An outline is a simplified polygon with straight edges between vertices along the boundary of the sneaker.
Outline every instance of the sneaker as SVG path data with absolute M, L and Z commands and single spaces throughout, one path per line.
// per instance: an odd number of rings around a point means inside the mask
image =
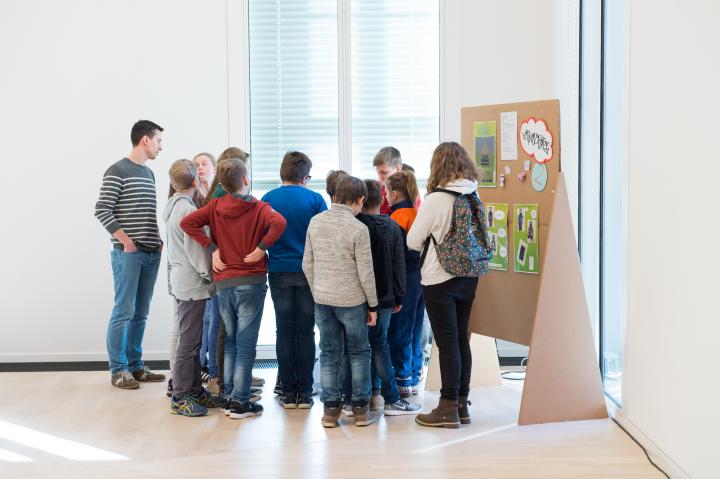
M 314 402 L 313 398 L 310 396 L 304 396 L 300 395 L 302 396 L 298 396 L 297 404 L 297 408 L 300 409 L 309 409 L 313 406 Z
M 408 398 L 412 396 L 412 388 L 408 386 L 398 386 L 398 390 L 401 398 Z
M 257 376 L 252 376 L 252 386 L 259 387 L 260 387 L 264 386 L 265 382 L 266 381 L 262 378 Z
M 172 397 L 173 390 L 172 379 L 169 379 L 168 381 L 168 385 L 166 391 L 166 396 L 168 397 Z
M 298 406 L 297 402 L 297 398 L 294 394 L 290 396 L 282 396 L 280 400 L 280 405 L 285 409 L 296 409 Z
M 263 390 L 262 388 L 258 387 L 252 387 L 252 385 L 250 389 L 252 395 L 253 394 L 261 394 Z
M 223 412 L 228 417 L 233 406 L 239 405 L 240 404 L 235 401 L 231 399 L 224 399 L 221 405 Z
M 212 395 L 217 396 L 221 395 L 221 389 L 222 384 L 219 378 L 210 378 L 210 379 L 207 383 L 207 389 Z
M 353 414 L 353 409 L 351 404 L 345 404 L 342 408 L 342 414 L 347 417 L 353 417 L 354 413 Z
M 283 391 L 281 383 L 277 382 L 273 390 L 274 394 L 282 396 L 283 395 Z
M 369 425 L 373 422 L 373 420 L 370 415 L 369 407 L 368 403 L 363 406 L 353 406 L 352 410 L 355 422 L 355 426 L 361 427 Z
M 249 402 L 254 403 L 262 399 L 262 396 L 260 394 L 252 393 L 251 394 L 249 401 Z
M 251 402 L 247 402 L 243 404 L 234 403 L 230 409 L 228 416 L 232 419 L 241 419 L 253 416 L 261 415 L 263 411 L 263 407 L 261 405 Z
M 324 406 L 324 412 L 323 416 L 321 420 L 322 426 L 328 428 L 333 428 L 337 427 L 339 418 L 342 412 L 342 409 L 339 404 L 336 406 Z
M 166 378 L 164 374 L 152 372 L 149 367 L 145 366 L 144 365 L 143 369 L 134 371 L 133 370 L 132 375 L 136 381 L 145 382 L 157 382 L 164 381 Z
M 401 398 L 396 402 L 392 404 L 386 404 L 384 407 L 384 413 L 386 416 L 407 415 L 418 414 L 421 408 L 420 405 L 412 404 Z
M 209 383 L 207 382 L 211 379 L 210 378 L 209 372 L 207 368 L 202 368 L 201 371 L 201 382 L 204 383 Z
M 111 384 L 116 387 L 122 389 L 137 389 L 140 387 L 138 383 L 128 371 L 121 371 L 116 373 L 111 376 Z
M 203 416 L 208 413 L 208 409 L 204 406 L 200 405 L 193 396 L 186 396 L 181 399 L 172 398 L 170 412 L 171 414 L 180 415 L 188 417 L 194 417 Z
M 207 390 L 203 389 L 202 392 L 195 396 L 195 399 L 198 404 L 207 408 L 216 408 L 220 406 L 219 400 L 216 400 Z
M 417 396 L 419 393 L 419 389 L 418 385 L 413 385 L 415 386 L 411 386 L 411 392 L 412 396 Z
M 384 400 L 382 396 L 378 394 L 376 395 L 372 395 L 370 401 L 370 410 L 373 411 L 379 411 L 383 409 L 384 404 Z

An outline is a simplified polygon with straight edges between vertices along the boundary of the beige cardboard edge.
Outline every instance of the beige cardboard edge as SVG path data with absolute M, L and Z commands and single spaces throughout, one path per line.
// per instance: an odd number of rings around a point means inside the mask
M 473 359 L 470 386 L 472 388 L 500 386 L 502 384 L 495 340 L 486 336 L 475 334 L 471 334 L 470 341 L 470 347 Z M 426 390 L 437 391 L 441 390 L 441 379 L 439 365 L 438 348 L 433 340 L 432 348 L 425 387 Z

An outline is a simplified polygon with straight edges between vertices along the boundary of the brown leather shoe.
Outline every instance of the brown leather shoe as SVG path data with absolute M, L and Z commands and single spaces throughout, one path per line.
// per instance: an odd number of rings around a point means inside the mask
M 370 425 L 373 421 L 371 417 L 370 418 L 369 404 L 365 404 L 364 406 L 353 406 L 352 409 L 355 425 L 360 427 Z
M 340 404 L 336 407 L 332 407 L 324 406 L 324 413 L 321 421 L 323 427 L 330 428 L 337 427 L 340 416 L 342 412 L 342 404 Z
M 165 375 L 163 374 L 152 372 L 146 365 L 144 368 L 140 370 L 133 371 L 132 375 L 135 380 L 141 382 L 159 382 L 165 380 Z
M 138 383 L 128 371 L 122 371 L 112 375 L 111 380 L 111 384 L 116 387 L 122 389 L 137 389 L 140 387 Z
M 420 414 L 416 416 L 415 421 L 420 425 L 429 427 L 460 428 L 460 420 L 458 414 L 458 402 L 453 400 L 443 399 L 441 398 L 437 407 L 427 414 Z
M 459 419 L 461 424 L 471 424 L 471 418 L 468 406 L 472 404 L 471 401 L 469 401 L 467 396 L 460 396 L 458 402 L 458 413 Z

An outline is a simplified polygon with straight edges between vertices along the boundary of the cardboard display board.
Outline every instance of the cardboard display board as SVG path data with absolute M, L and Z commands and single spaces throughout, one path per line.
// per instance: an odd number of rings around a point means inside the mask
M 461 113 L 462 123 L 462 143 L 472 158 L 474 146 L 473 123 L 496 120 L 498 144 L 502 133 L 501 112 L 517 112 L 517 130 L 524 121 L 531 118 L 544 121 L 553 136 L 553 157 L 545 163 L 547 171 L 547 184 L 543 192 L 537 192 L 532 185 L 532 166 L 536 161 L 522 149 L 518 133 L 517 160 L 503 161 L 498 145 L 497 164 L 498 186 L 493 188 L 479 188 L 478 192 L 483 203 L 505 203 L 509 204 L 508 233 L 514 228 L 516 220 L 512 213 L 514 204 L 538 204 L 539 222 L 540 275 L 515 272 L 513 267 L 515 250 L 511 240 L 508 245 L 509 268 L 508 272 L 491 270 L 479 283 L 469 327 L 471 332 L 520 344 L 529 345 L 538 297 L 541 273 L 547 245 L 548 232 L 554 197 L 554 192 L 560 170 L 560 113 L 558 100 L 541 101 L 463 108 Z M 523 182 L 516 177 L 523 172 L 526 159 L 530 161 L 531 168 Z M 512 170 L 506 177 L 504 187 L 499 186 L 499 176 L 504 174 L 506 165 Z
M 513 213 L 515 205 L 538 205 L 539 236 L 538 240 L 540 265 L 538 274 L 519 273 L 513 266 L 515 255 L 513 237 L 508 241 L 509 271 L 492 270 L 479 281 L 469 326 L 470 332 L 528 345 L 530 351 L 518 423 L 522 425 L 562 421 L 607 418 L 602 383 L 596 355 L 574 231 L 564 177 L 560 170 L 559 101 L 546 101 L 463 108 L 462 113 L 462 144 L 471 154 L 475 142 L 473 124 L 481 122 L 495 122 L 499 126 L 498 138 L 502 136 L 501 112 L 517 112 L 517 160 L 505 161 L 497 154 L 497 173 L 506 175 L 504 187 L 499 179 L 495 188 L 477 188 L 483 202 L 508 204 L 508 210 Z M 535 151 L 535 159 L 520 144 L 520 125 L 527 120 L 532 129 L 538 119 L 546 123 L 540 131 L 552 136 L 553 152 L 548 161 L 547 149 Z M 543 191 L 537 191 L 532 184 L 532 167 L 536 162 L 544 162 L 548 181 Z M 508 217 L 508 234 L 514 235 L 515 215 L 510 213 Z M 531 167 L 523 182 L 518 177 L 528 159 Z M 506 165 L 510 167 L 511 172 L 505 173 Z M 483 138 L 483 148 L 487 151 L 486 142 Z M 533 141 L 544 141 L 535 136 Z

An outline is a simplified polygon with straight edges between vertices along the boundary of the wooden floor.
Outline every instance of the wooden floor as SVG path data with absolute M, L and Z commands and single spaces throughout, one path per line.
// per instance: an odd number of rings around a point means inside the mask
M 217 409 L 205 418 L 187 418 L 169 415 L 164 383 L 145 384 L 137 391 L 117 390 L 110 385 L 107 372 L 0 373 L 0 478 L 42 477 L 83 478 L 241 477 L 251 479 L 282 477 L 322 478 L 326 477 L 403 478 L 439 477 L 466 478 L 657 478 L 663 477 L 647 460 L 641 449 L 610 420 L 605 420 L 518 427 L 516 422 L 522 385 L 507 380 L 502 387 L 476 389 L 471 392 L 473 423 L 458 430 L 439 430 L 416 426 L 412 416 L 380 418 L 370 427 L 357 428 L 348 420 L 339 428 L 327 430 L 321 427 L 322 404 L 317 401 L 312 410 L 282 410 L 272 392 L 275 370 L 255 370 L 268 381 L 262 402 L 266 412 L 260 417 L 230 421 Z M 437 393 L 427 392 L 421 400 L 426 408 L 437 402 Z

